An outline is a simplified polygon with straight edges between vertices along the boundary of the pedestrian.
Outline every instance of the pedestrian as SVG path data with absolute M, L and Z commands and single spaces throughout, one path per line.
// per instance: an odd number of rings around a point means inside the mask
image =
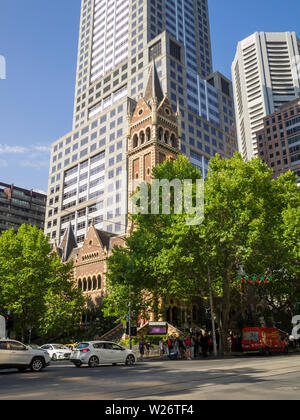
M 169 337 L 167 341 L 168 355 L 172 352 L 173 348 L 173 341 L 172 337 Z
M 160 353 L 160 357 L 163 358 L 165 351 L 164 347 L 164 343 L 162 339 L 160 339 L 159 344 Z
M 179 340 L 179 350 L 180 358 L 183 360 L 185 356 L 185 352 L 186 350 L 184 340 L 182 337 Z
M 150 343 L 147 342 L 145 345 L 146 349 L 146 355 L 148 358 L 150 354 L 150 350 L 151 346 Z
M 185 346 L 186 350 L 185 355 L 187 360 L 191 360 L 191 348 L 192 344 L 190 339 L 191 338 L 187 336 L 185 340 Z
M 139 350 L 141 361 L 143 358 L 144 354 L 145 344 L 142 338 L 139 343 Z

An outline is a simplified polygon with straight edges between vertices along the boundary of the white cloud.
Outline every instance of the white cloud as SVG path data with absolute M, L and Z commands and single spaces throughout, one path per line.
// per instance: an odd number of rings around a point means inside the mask
M 24 160 L 19 164 L 23 167 L 31 168 L 33 169 L 40 170 L 40 169 L 48 167 L 49 163 L 48 161 L 39 161 L 41 160 L 34 161 Z
M 22 154 L 26 153 L 27 149 L 21 146 L 12 146 L 4 145 L 0 144 L 0 154 Z
M 35 146 L 33 147 L 35 151 L 42 152 L 50 153 L 51 149 L 51 147 L 47 146 Z

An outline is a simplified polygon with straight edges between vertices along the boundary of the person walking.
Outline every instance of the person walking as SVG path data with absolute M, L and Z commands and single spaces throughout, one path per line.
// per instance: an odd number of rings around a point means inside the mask
M 150 343 L 147 342 L 145 345 L 146 349 L 146 357 L 148 358 L 150 354 L 150 351 L 151 347 Z
M 185 340 L 186 354 L 186 359 L 188 360 L 192 360 L 191 357 L 191 348 L 192 344 L 190 339 L 191 338 L 187 336 Z
M 186 350 L 184 340 L 181 336 L 179 339 L 179 352 L 181 360 L 183 360 L 185 356 L 185 352 Z
M 140 359 L 143 360 L 144 352 L 145 348 L 145 344 L 142 338 L 139 343 L 139 347 Z
M 159 343 L 160 357 L 163 358 L 164 356 L 165 351 L 164 347 L 164 343 L 162 339 L 160 339 Z

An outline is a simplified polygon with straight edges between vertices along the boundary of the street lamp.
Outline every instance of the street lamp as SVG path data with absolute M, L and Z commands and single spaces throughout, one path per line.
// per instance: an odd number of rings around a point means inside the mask
M 214 356 L 217 357 L 217 348 L 216 335 L 215 326 L 214 309 L 213 302 L 212 287 L 210 273 L 210 268 L 208 265 L 208 279 L 209 287 L 210 303 L 211 315 L 212 325 L 213 343 L 213 348 Z

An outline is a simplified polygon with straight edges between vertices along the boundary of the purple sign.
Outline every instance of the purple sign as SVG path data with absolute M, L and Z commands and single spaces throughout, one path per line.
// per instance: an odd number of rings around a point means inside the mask
M 163 335 L 167 334 L 167 326 L 150 326 L 148 330 L 148 334 L 151 335 Z

